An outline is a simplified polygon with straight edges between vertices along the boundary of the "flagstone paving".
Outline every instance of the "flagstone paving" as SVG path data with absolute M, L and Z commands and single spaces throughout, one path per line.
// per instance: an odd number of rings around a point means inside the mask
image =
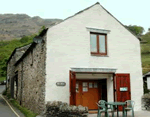
M 135 111 L 135 117 L 150 117 L 150 111 Z M 97 117 L 97 114 L 89 114 L 89 116 L 87 117 Z M 128 113 L 128 116 L 126 117 L 132 117 L 132 114 L 130 110 Z M 120 111 L 119 116 L 120 117 L 122 117 L 122 113 Z M 109 113 L 109 117 L 112 117 L 111 113 Z M 115 113 L 115 117 L 117 117 L 116 111 Z M 101 117 L 105 117 L 103 113 Z

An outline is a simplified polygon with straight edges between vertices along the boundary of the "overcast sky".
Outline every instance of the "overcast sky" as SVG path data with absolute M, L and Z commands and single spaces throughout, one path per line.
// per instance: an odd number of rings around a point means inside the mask
M 100 2 L 101 5 L 105 8 L 114 16 L 121 22 L 125 25 L 138 25 L 144 27 L 144 28 L 147 33 L 147 30 L 150 26 L 149 24 L 150 20 L 150 14 L 149 16 L 150 8 L 150 0 L 1 0 L 0 3 L 0 14 L 11 13 L 15 13 L 13 14 L 20 13 L 24 13 L 29 15 L 30 16 L 39 16 L 42 18 L 55 18 L 64 19 L 68 17 L 69 16 L 73 15 L 79 11 L 96 3 L 96 2 Z

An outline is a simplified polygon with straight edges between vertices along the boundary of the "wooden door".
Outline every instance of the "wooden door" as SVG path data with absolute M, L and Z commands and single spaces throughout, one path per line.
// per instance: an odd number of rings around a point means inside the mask
M 131 100 L 131 96 L 130 85 L 130 75 L 128 74 L 116 74 L 116 93 L 117 101 L 121 102 L 125 102 L 127 100 Z M 122 109 L 121 105 L 119 108 L 120 112 Z
M 90 110 L 93 109 L 98 109 L 96 103 L 97 102 L 99 101 L 101 96 L 99 95 L 101 94 L 100 91 L 100 86 L 98 81 L 94 81 L 82 80 L 78 80 L 76 83 L 76 105 L 80 105 L 88 107 Z

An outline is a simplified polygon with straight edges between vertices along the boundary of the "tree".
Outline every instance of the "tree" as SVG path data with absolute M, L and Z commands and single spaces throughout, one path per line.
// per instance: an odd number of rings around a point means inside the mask
M 140 36 L 142 35 L 144 31 L 145 31 L 143 27 L 135 25 L 131 25 L 127 26 L 125 24 L 125 27 L 135 34 L 135 35 Z

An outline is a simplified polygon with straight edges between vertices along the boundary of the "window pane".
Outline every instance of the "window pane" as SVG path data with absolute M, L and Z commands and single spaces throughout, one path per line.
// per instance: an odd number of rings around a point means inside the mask
M 96 83 L 94 83 L 94 88 L 98 88 L 98 84 Z
M 91 34 L 90 36 L 90 40 L 91 52 L 97 52 L 97 35 Z
M 106 52 L 105 47 L 105 35 L 99 35 L 99 49 L 100 53 L 105 53 Z
M 93 83 L 89 83 L 89 88 L 93 88 Z

